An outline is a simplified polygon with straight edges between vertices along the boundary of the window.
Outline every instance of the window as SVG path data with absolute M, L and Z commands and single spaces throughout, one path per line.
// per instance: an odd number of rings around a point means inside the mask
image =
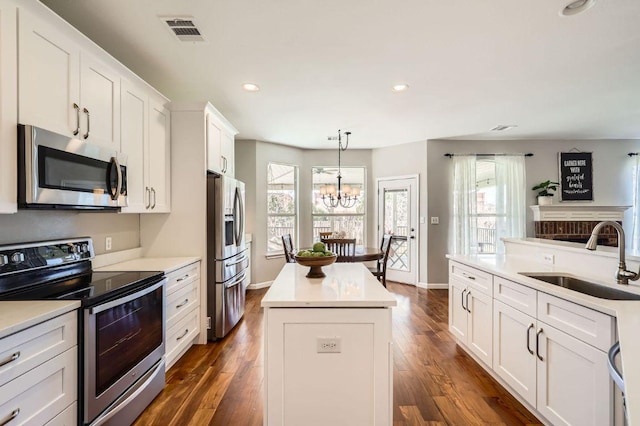
M 453 210 L 454 254 L 476 254 L 501 253 L 504 249 L 501 237 L 525 237 L 525 210 L 526 206 L 525 193 L 525 168 L 523 155 L 498 155 L 494 156 L 456 155 L 454 159 L 454 203 Z
M 297 192 L 297 166 L 288 165 L 273 163 L 269 163 L 267 170 L 267 254 L 274 254 L 283 252 L 281 236 L 285 234 L 291 234 L 294 247 L 296 247 L 297 235 L 297 213 L 298 209 Z
M 312 209 L 313 235 L 314 241 L 319 241 L 319 232 L 344 232 L 346 238 L 356 238 L 356 245 L 365 246 L 365 220 L 366 202 L 365 167 L 341 167 L 342 185 L 348 185 L 352 188 L 359 188 L 360 193 L 354 206 L 348 208 L 342 207 L 327 207 L 323 201 L 320 189 L 323 185 L 337 185 L 337 179 L 338 169 L 334 167 L 312 167 Z

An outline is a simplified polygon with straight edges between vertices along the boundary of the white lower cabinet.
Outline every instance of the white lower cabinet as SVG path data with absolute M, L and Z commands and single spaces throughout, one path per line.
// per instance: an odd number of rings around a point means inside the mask
M 200 332 L 200 262 L 198 261 L 167 274 L 166 297 L 165 301 L 166 315 L 166 341 L 165 348 L 166 370 L 170 368 L 192 345 Z
M 607 369 L 607 350 L 615 341 L 615 319 L 602 313 L 497 276 L 493 277 L 493 301 L 492 306 L 483 298 L 477 297 L 477 302 L 471 302 L 479 293 L 474 294 L 472 289 L 467 303 L 469 284 L 463 282 L 454 274 L 450 274 L 450 330 L 470 353 L 486 363 L 487 368 L 533 409 L 537 415 L 554 425 L 614 425 L 614 388 Z M 484 315 L 488 305 L 492 311 L 492 362 L 487 362 L 482 350 L 484 340 L 480 331 L 475 331 L 472 327 L 473 321 L 464 322 L 464 312 L 471 318 L 474 311 L 479 311 L 478 315 Z
M 77 399 L 77 317 L 74 311 L 10 335 L 0 340 L 0 424 L 63 424 L 74 425 L 77 421 L 76 403 Z
M 481 360 L 488 366 L 492 366 L 493 343 L 492 326 L 493 316 L 493 300 L 490 293 L 486 295 L 484 286 L 478 286 L 476 282 L 481 271 L 475 271 L 467 270 L 462 277 L 452 273 L 449 280 L 450 295 L 449 300 L 449 329 L 458 339 L 462 343 Z

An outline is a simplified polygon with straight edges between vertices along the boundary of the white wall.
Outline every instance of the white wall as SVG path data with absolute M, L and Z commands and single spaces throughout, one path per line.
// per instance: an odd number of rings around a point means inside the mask
M 253 234 L 252 251 L 252 281 L 257 284 L 274 280 L 285 262 L 284 257 L 266 258 L 267 245 L 266 216 L 267 204 L 266 189 L 267 167 L 269 162 L 297 165 L 299 169 L 299 182 L 298 241 L 296 247 L 308 247 L 313 243 L 311 213 L 311 167 L 317 166 L 337 165 L 337 148 L 332 150 L 307 150 L 266 142 L 251 140 L 237 140 L 235 146 L 235 177 L 246 184 L 246 199 L 247 214 L 246 232 Z M 349 150 L 342 153 L 340 162 L 344 166 L 362 166 L 367 168 L 367 187 L 370 191 L 375 187 L 371 171 L 371 150 Z M 375 241 L 373 218 L 367 216 L 365 237 L 367 245 L 378 245 Z M 367 200 L 367 212 L 373 212 L 376 198 L 369 196 Z
M 375 186 L 375 179 L 386 177 L 413 175 L 419 174 L 419 194 L 418 215 L 425 218 L 425 224 L 418 223 L 419 263 L 419 282 L 427 284 L 428 252 L 428 221 L 426 217 L 428 209 L 427 178 L 427 145 L 425 141 L 411 143 L 376 149 L 372 153 L 372 172 Z M 377 220 L 372 217 L 372 221 Z
M 530 152 L 535 155 L 526 159 L 527 186 L 529 189 L 539 182 L 549 179 L 558 181 L 558 153 L 570 151 L 573 147 L 581 151 L 593 153 L 594 202 L 584 202 L 590 205 L 631 205 L 633 200 L 632 195 L 632 168 L 635 161 L 626 154 L 640 150 L 640 140 L 569 140 L 553 141 L 533 140 L 487 141 L 428 140 L 427 147 L 428 190 L 429 197 L 428 216 L 440 216 L 440 226 L 430 226 L 428 240 L 428 283 L 447 283 L 447 261 L 444 255 L 452 250 L 449 240 L 452 211 L 451 207 L 452 179 L 451 160 L 443 155 L 447 153 L 525 153 Z M 527 236 L 533 236 L 533 225 L 532 212 L 528 208 L 527 225 Z M 630 236 L 631 210 L 628 210 L 623 222 L 628 237 Z M 536 192 L 530 191 L 528 195 L 528 205 L 535 205 Z M 556 195 L 554 202 L 559 202 Z

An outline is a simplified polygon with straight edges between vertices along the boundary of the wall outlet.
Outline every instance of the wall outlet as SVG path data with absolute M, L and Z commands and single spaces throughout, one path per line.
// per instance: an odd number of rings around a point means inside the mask
M 439 223 L 439 217 L 431 217 L 430 219 L 430 223 L 433 225 L 438 225 Z
M 105 240 L 105 249 L 106 251 L 110 251 L 112 248 L 112 237 L 106 237 Z
M 331 338 L 317 338 L 317 353 L 341 353 L 341 337 L 333 337 Z
M 553 265 L 555 262 L 555 256 L 552 254 L 543 254 L 542 257 L 542 262 L 546 264 Z

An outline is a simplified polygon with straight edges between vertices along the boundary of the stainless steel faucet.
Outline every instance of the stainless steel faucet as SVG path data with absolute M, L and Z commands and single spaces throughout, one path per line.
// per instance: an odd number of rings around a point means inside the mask
M 619 258 L 619 263 L 616 278 L 618 284 L 628 284 L 629 280 L 634 281 L 640 279 L 640 274 L 626 269 L 625 254 L 625 237 L 623 228 L 619 223 L 612 221 L 602 221 L 595 226 L 589 239 L 585 247 L 587 250 L 595 251 L 597 247 L 598 235 L 601 229 L 605 226 L 609 225 L 616 229 L 618 236 Z

